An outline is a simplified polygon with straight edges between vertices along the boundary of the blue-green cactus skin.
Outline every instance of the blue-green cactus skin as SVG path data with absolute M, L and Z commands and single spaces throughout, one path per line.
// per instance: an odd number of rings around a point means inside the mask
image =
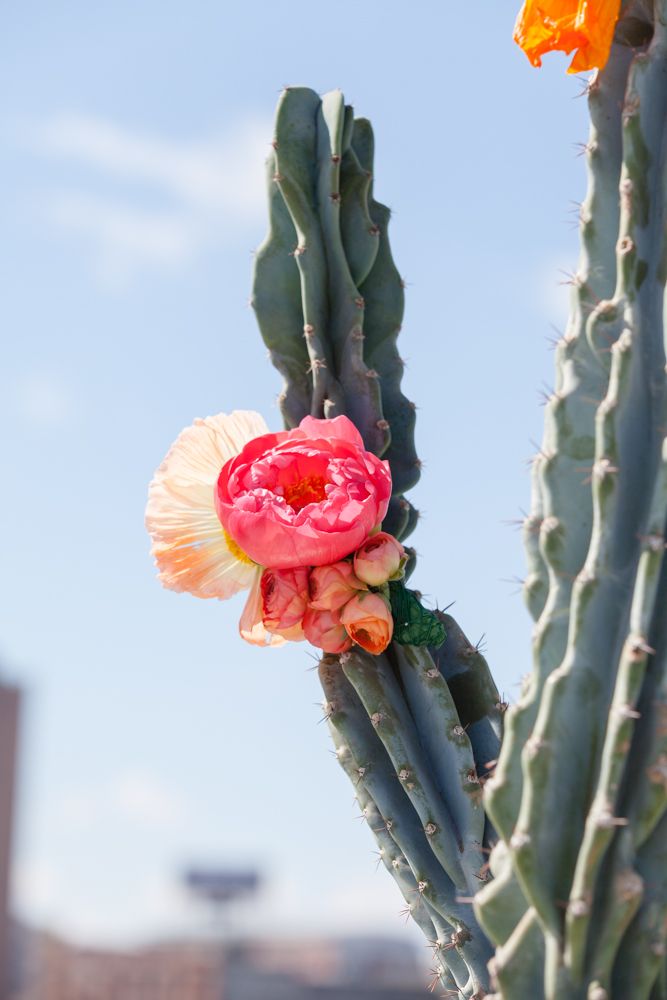
M 667 562 L 664 557 L 667 528 L 667 382 L 665 378 L 664 314 L 667 249 L 667 2 L 656 0 L 653 25 L 637 48 L 615 43 L 608 66 L 589 86 L 592 133 L 588 144 L 589 190 L 581 215 L 582 258 L 575 285 L 572 315 L 557 355 L 557 387 L 547 409 L 544 444 L 533 469 L 533 508 L 525 529 L 529 570 L 526 601 L 536 620 L 533 675 L 519 704 L 508 713 L 506 735 L 497 770 L 486 786 L 486 806 L 502 840 L 491 861 L 498 879 L 480 892 L 476 905 L 479 919 L 498 947 L 494 968 L 499 995 L 506 999 L 522 996 L 528 941 L 541 937 L 544 957 L 538 994 L 548 1000 L 640 1000 L 664 998 L 667 915 L 665 824 L 667 805 L 667 679 Z M 505 927 L 497 902 L 515 901 Z M 576 480 L 573 465 L 589 461 L 590 475 Z M 646 5 L 633 5 L 633 19 L 646 15 Z M 616 36 L 637 28 L 627 20 Z

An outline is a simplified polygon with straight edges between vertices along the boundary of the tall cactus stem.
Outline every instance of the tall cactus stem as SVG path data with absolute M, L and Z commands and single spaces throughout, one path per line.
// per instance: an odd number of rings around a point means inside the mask
M 597 768 L 615 672 L 608 668 L 618 662 L 627 626 L 625 596 L 632 588 L 640 554 L 640 537 L 647 534 L 647 519 L 664 429 L 665 382 L 662 313 L 664 292 L 656 246 L 664 245 L 665 208 L 654 192 L 660 191 L 665 163 L 664 131 L 667 120 L 667 64 L 662 31 L 657 27 L 649 51 L 634 58 L 629 77 L 623 121 L 623 160 L 621 192 L 631 183 L 632 196 L 622 202 L 617 258 L 617 287 L 615 300 L 624 304 L 625 331 L 614 345 L 608 393 L 596 413 L 596 450 L 592 476 L 593 526 L 589 553 L 574 586 L 568 644 L 563 664 L 548 678 L 533 735 L 523 756 L 525 789 L 517 827 L 515 859 L 522 885 L 545 925 L 557 935 L 562 920 L 555 901 L 567 897 L 581 837 L 587 790 Z M 556 837 L 551 818 L 559 808 L 559 788 L 570 788 L 572 819 Z M 540 855 L 552 859 L 549 867 L 538 864 Z
M 591 351 L 585 333 L 587 320 L 599 302 L 612 296 L 616 280 L 613 250 L 619 220 L 618 189 L 621 167 L 622 143 L 619 109 L 622 105 L 631 53 L 617 45 L 612 59 L 588 90 L 591 129 L 586 149 L 589 188 L 582 210 L 580 225 L 582 253 L 573 287 L 572 311 L 565 334 L 556 348 L 556 391 L 546 408 L 544 441 L 536 464 L 531 527 L 539 530 L 538 550 L 548 571 L 548 593 L 533 635 L 533 672 L 526 692 L 507 717 L 503 752 L 494 776 L 487 789 L 487 807 L 498 830 L 509 841 L 518 816 L 522 791 L 520 754 L 533 728 L 544 683 L 563 658 L 566 646 L 572 584 L 583 564 L 592 526 L 592 505 L 584 468 L 594 460 L 594 404 L 606 391 L 607 372 Z M 536 563 L 535 539 L 532 533 L 528 536 L 529 582 Z M 538 562 L 538 578 L 544 573 Z

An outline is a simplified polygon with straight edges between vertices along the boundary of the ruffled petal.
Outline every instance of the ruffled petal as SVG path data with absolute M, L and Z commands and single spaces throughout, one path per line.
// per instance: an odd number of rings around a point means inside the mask
M 146 513 L 146 525 L 153 542 L 152 553 L 155 557 L 161 583 L 170 589 L 189 592 L 198 597 L 223 599 L 251 586 L 258 568 L 226 534 L 215 511 L 215 485 L 222 466 L 250 440 L 267 432 L 266 424 L 260 415 L 251 411 L 236 411 L 228 415 L 223 414 L 198 420 L 179 435 L 151 482 Z

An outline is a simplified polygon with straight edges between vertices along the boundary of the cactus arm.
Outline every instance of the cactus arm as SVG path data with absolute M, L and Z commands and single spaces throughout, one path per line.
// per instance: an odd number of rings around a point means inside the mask
M 538 554 L 548 571 L 548 595 L 535 628 L 533 642 L 533 672 L 526 693 L 507 715 L 503 750 L 495 773 L 486 790 L 487 807 L 498 832 L 509 841 L 518 817 L 522 791 L 520 756 L 534 726 L 542 690 L 548 676 L 560 663 L 566 648 L 571 587 L 583 564 L 591 535 L 592 505 L 584 467 L 594 459 L 594 403 L 604 396 L 607 380 L 605 369 L 594 356 L 584 334 L 587 321 L 597 303 L 613 294 L 615 279 L 613 253 L 609 255 L 608 244 L 615 245 L 619 217 L 618 188 L 621 166 L 621 130 L 619 109 L 623 102 L 630 52 L 616 45 L 614 55 L 589 91 L 591 130 L 586 150 L 589 184 L 581 218 L 582 254 L 573 291 L 573 307 L 567 330 L 556 349 L 556 392 L 546 407 L 544 443 L 534 462 L 533 507 L 524 527 L 528 545 L 529 573 L 537 572 L 539 595 L 534 610 L 541 604 L 544 591 L 544 572 Z
M 275 179 L 276 173 L 276 159 L 274 153 L 267 159 L 267 174 L 269 198 L 269 232 L 256 253 L 251 301 L 264 342 L 269 350 L 272 363 L 284 377 L 284 387 L 280 397 L 281 413 L 288 428 L 295 427 L 311 410 L 311 381 L 308 373 L 309 359 L 303 332 L 304 325 L 299 274 L 292 255 L 297 242 L 296 232 Z
M 344 393 L 346 412 L 361 432 L 366 447 L 379 456 L 386 451 L 390 439 L 389 426 L 383 417 L 380 389 L 376 379 L 364 362 L 364 308 L 363 301 L 351 275 L 341 236 L 341 190 L 340 179 L 345 118 L 345 105 L 340 90 L 324 95 L 318 114 L 317 133 L 317 153 L 318 165 L 317 198 L 326 255 L 329 299 L 330 303 L 329 333 L 337 376 Z

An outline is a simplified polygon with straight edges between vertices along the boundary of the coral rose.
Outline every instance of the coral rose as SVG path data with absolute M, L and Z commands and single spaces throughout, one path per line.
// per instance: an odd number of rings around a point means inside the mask
M 266 569 L 261 576 L 262 620 L 266 629 L 287 639 L 304 639 L 304 634 L 301 625 L 306 608 L 309 594 L 308 585 L 308 568 L 293 568 L 288 570 Z
M 390 643 L 393 632 L 393 621 L 390 608 L 387 602 L 380 594 L 368 592 L 357 594 L 346 604 L 341 613 L 341 621 L 351 639 L 367 651 L 374 654 L 378 654 L 384 651 Z
M 359 580 L 371 586 L 381 586 L 389 580 L 398 578 L 402 573 L 406 558 L 404 549 L 400 542 L 391 535 L 385 532 L 378 532 L 364 542 L 354 555 L 353 565 L 355 573 Z
M 309 583 L 310 607 L 317 610 L 339 610 L 357 591 L 367 589 L 365 584 L 355 576 L 352 564 L 347 561 L 341 561 L 330 565 L 314 567 L 310 574 Z
M 303 629 L 306 639 L 313 645 L 325 652 L 334 654 L 344 652 L 351 648 L 352 641 L 341 621 L 340 612 L 328 610 L 320 611 L 309 607 L 303 619 Z
M 384 518 L 391 493 L 391 477 L 388 464 L 364 449 L 362 437 L 348 418 L 341 416 L 326 421 L 306 416 L 295 430 L 262 435 L 248 442 L 239 453 L 225 463 L 218 478 L 215 499 L 217 513 L 224 529 L 245 555 L 260 565 L 283 569 L 301 566 L 318 566 L 339 561 L 359 547 Z

